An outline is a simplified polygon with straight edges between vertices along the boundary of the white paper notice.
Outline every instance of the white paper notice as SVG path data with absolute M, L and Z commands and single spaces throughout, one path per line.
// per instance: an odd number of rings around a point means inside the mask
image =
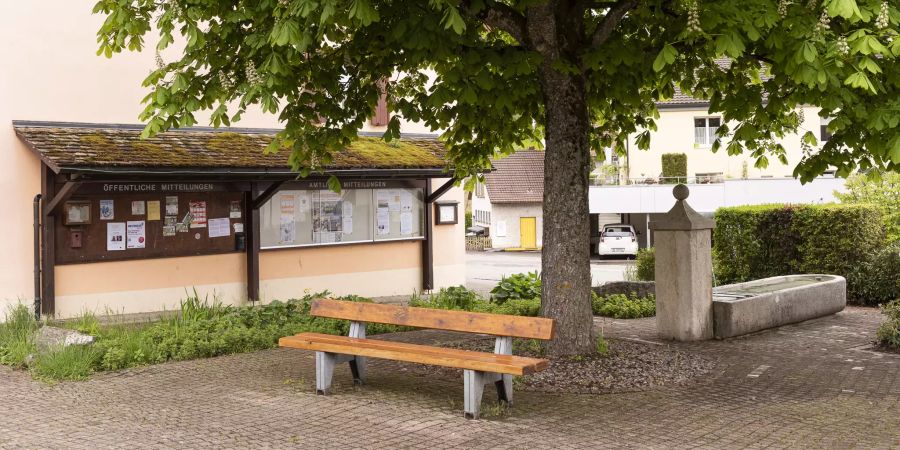
M 390 191 L 386 190 L 376 190 L 376 207 L 379 209 L 388 209 L 390 201 Z
M 352 217 L 353 215 L 353 204 L 349 201 L 343 201 L 342 204 L 342 213 L 343 217 Z
M 230 219 L 226 217 L 227 218 L 212 218 L 208 220 L 208 229 L 210 238 L 219 237 L 225 237 L 230 236 Z
M 401 235 L 408 235 L 412 233 L 412 216 L 411 212 L 401 212 L 400 217 L 400 231 Z
M 401 210 L 401 190 L 393 189 L 388 191 L 389 193 L 389 208 L 391 212 L 397 212 Z
M 353 233 L 353 216 L 344 215 L 342 218 L 342 234 L 348 235 Z M 347 204 L 345 202 L 345 207 Z
M 132 215 L 144 215 L 145 213 L 145 202 L 143 201 L 132 201 L 131 203 Z
M 100 200 L 100 220 L 114 220 L 114 200 Z
M 401 212 L 411 212 L 413 203 L 413 196 L 411 192 L 407 190 L 401 190 L 400 193 L 400 205 Z
M 126 223 L 107 223 L 107 251 L 117 251 L 126 249 L 125 235 L 126 231 Z
M 178 216 L 178 196 L 166 196 L 165 207 L 165 215 L 170 216 Z
M 296 229 L 294 220 L 292 215 L 286 215 L 282 214 L 280 217 L 280 232 L 279 234 L 280 238 L 279 243 L 284 244 L 293 244 L 295 240 L 296 236 L 295 231 Z
M 127 221 L 126 238 L 126 244 L 128 249 L 136 249 L 145 248 L 146 240 L 146 232 L 145 221 Z
M 387 208 L 378 208 L 376 215 L 376 229 L 378 235 L 386 235 L 390 234 L 389 212 Z
M 235 223 L 232 225 L 235 233 L 242 233 L 244 230 L 243 223 Z

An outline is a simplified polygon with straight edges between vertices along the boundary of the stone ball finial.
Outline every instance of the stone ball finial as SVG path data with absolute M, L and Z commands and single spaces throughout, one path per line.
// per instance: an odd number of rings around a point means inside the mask
M 673 189 L 673 195 L 678 201 L 684 200 L 688 198 L 690 193 L 689 189 L 686 185 L 682 184 L 677 184 Z

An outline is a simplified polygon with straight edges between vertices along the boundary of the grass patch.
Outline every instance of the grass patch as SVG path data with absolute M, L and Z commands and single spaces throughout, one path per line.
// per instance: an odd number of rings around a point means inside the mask
M 8 365 L 21 368 L 27 366 L 27 357 L 35 352 L 35 347 L 33 341 L 33 334 L 39 325 L 30 311 L 25 305 L 20 304 L 10 307 L 6 313 L 4 322 L 0 324 L 0 364 Z
M 883 347 L 894 350 L 900 350 L 900 298 L 886 304 L 881 307 L 882 313 L 886 316 L 886 320 L 880 325 L 876 332 L 877 341 Z
M 651 295 L 647 297 L 638 297 L 633 294 L 629 296 L 619 294 L 615 294 L 607 296 L 599 296 L 592 293 L 592 310 L 595 315 L 620 319 L 629 319 L 655 316 L 656 310 L 655 296 Z

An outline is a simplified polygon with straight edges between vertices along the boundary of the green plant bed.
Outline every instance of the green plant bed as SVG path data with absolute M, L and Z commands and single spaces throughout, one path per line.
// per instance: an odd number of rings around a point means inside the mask
M 882 312 L 886 317 L 885 321 L 878 328 L 876 334 L 878 343 L 885 349 L 896 351 L 900 351 L 900 298 L 882 306 Z
M 6 323 L 0 324 L 0 363 L 30 370 L 34 377 L 49 381 L 87 379 L 93 372 L 117 370 L 144 365 L 246 352 L 276 347 L 280 337 L 308 331 L 332 334 L 348 334 L 350 322 L 309 316 L 310 301 L 327 296 L 329 292 L 321 292 L 285 302 L 274 301 L 266 305 L 245 307 L 232 307 L 200 299 L 196 294 L 183 301 L 178 314 L 150 323 L 134 325 L 101 325 L 99 320 L 91 314 L 84 314 L 76 320 L 62 322 L 56 325 L 90 334 L 97 339 L 91 346 L 74 346 L 38 351 L 32 341 L 33 333 L 39 326 L 25 306 L 20 305 L 9 312 Z M 369 334 L 404 331 L 410 328 L 371 323 L 366 329 Z M 343 300 L 369 302 L 370 300 L 354 296 L 338 297 Z
M 656 310 L 655 296 L 651 295 L 647 297 L 638 297 L 634 295 L 629 296 L 618 294 L 606 296 L 599 296 L 592 294 L 592 310 L 595 315 L 620 319 L 629 319 L 649 317 L 655 316 Z

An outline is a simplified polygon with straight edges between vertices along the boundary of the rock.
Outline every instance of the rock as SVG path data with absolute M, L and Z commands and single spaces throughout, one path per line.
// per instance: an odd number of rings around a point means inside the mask
M 34 340 L 35 344 L 39 351 L 45 351 L 51 348 L 57 347 L 66 347 L 72 345 L 88 345 L 94 343 L 94 337 L 89 335 L 72 330 L 49 326 L 45 325 L 36 331 Z
M 592 288 L 595 293 L 599 296 L 605 296 L 617 294 L 630 295 L 633 293 L 638 297 L 646 297 L 649 295 L 655 295 L 655 283 L 651 281 L 613 281 Z

